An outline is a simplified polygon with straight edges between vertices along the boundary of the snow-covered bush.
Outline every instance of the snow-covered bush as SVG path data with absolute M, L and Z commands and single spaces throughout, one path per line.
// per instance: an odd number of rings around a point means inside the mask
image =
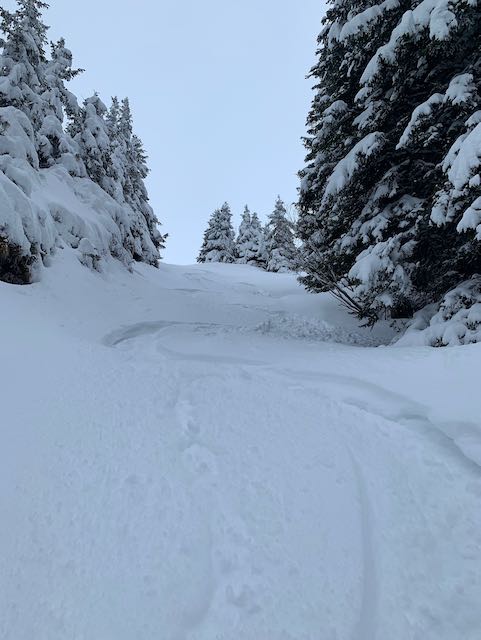
M 92 269 L 99 270 L 101 258 L 99 251 L 95 248 L 90 240 L 86 238 L 82 238 L 79 244 L 78 249 L 81 255 L 80 259 L 81 263 L 88 267 Z
M 427 325 L 414 322 L 402 340 L 400 344 L 421 343 L 436 347 L 445 346 L 455 346 L 481 342 L 481 277 L 477 276 L 462 283 L 445 295 L 437 311 Z

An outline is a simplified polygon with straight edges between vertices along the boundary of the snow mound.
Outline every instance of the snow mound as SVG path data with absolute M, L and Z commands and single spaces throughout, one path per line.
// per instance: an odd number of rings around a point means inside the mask
M 351 330 L 341 326 L 334 326 L 323 320 L 318 320 L 295 315 L 290 315 L 278 314 L 264 321 L 255 327 L 255 332 L 265 335 L 271 335 L 278 337 L 289 339 L 298 339 L 311 340 L 317 342 L 326 342 L 368 347 L 379 346 L 379 341 L 374 338 Z

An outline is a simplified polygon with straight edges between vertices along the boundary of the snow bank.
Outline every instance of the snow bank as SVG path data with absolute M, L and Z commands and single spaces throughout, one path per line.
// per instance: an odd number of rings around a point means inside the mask
M 254 331 L 263 335 L 269 335 L 286 339 L 301 339 L 316 342 L 323 342 L 370 347 L 377 346 L 380 344 L 379 339 L 366 333 L 357 332 L 342 326 L 335 326 L 323 320 L 294 315 L 290 315 L 278 314 L 264 321 L 255 327 Z

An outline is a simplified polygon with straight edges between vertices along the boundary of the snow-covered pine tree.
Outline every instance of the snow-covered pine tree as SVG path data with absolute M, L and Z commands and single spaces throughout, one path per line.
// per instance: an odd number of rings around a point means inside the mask
M 18 8 L 14 13 L 0 7 L 1 27 L 5 37 L 1 39 L 2 52 L 0 64 L 0 107 L 14 107 L 25 113 L 31 122 L 35 131 L 40 129 L 44 114 L 41 96 L 43 89 L 43 80 L 44 68 L 47 61 L 45 50 L 47 42 L 47 27 L 42 20 L 42 10 L 49 5 L 39 0 L 17 0 Z
M 243 212 L 236 240 L 236 261 L 242 264 L 246 264 L 246 250 L 249 245 L 250 241 L 251 213 L 247 204 Z
M 265 244 L 266 242 L 265 235 L 263 226 L 259 218 L 258 213 L 254 212 L 251 218 L 251 222 L 252 226 L 256 232 L 259 236 L 259 261 L 262 266 L 266 266 L 266 259 L 267 261 Z
M 319 61 L 311 73 L 316 80 L 316 94 L 308 121 L 307 165 L 301 173 L 300 212 L 300 233 L 304 242 L 303 265 L 308 275 L 302 281 L 312 290 L 327 290 L 351 284 L 350 299 L 357 314 L 374 321 L 383 314 L 405 315 L 434 300 L 462 279 L 480 270 L 479 245 L 461 220 L 478 193 L 472 164 L 465 173 L 465 180 L 458 180 L 459 168 L 466 159 L 461 150 L 478 124 L 481 15 L 476 3 L 452 2 L 448 8 L 442 0 L 403 2 L 387 0 L 367 6 L 347 1 L 331 3 L 320 38 Z M 465 194 L 470 193 L 464 204 L 458 207 L 460 190 Z M 459 155 L 456 169 L 452 169 Z
M 119 202 L 126 201 L 125 194 L 126 190 L 127 172 L 127 137 L 121 134 L 120 125 L 121 106 L 118 99 L 115 95 L 112 99 L 110 107 L 105 115 L 106 129 L 109 138 L 110 150 L 110 174 L 113 179 L 114 187 L 113 197 Z M 129 140 L 132 132 L 129 132 L 128 138 Z
M 252 214 L 246 204 L 242 218 L 236 242 L 236 261 L 241 264 L 248 264 L 260 267 L 265 267 L 266 262 L 265 257 L 265 244 L 263 230 L 259 219 L 256 213 Z
M 111 153 L 112 145 L 106 120 L 107 108 L 96 92 L 92 97 L 86 99 L 71 123 L 69 127 L 69 132 L 78 146 L 80 155 L 86 169 L 88 177 L 113 197 L 115 197 L 117 192 L 113 173 Z
M 0 39 L 0 58 L 0 278 L 5 281 L 21 284 L 30 281 L 32 268 L 39 256 L 50 251 L 54 243 L 52 228 L 48 220 L 43 219 L 43 224 L 39 224 L 40 213 L 35 205 L 29 202 L 28 194 L 31 188 L 31 175 L 39 168 L 38 133 L 43 121 L 44 109 L 41 97 L 43 67 L 46 61 L 45 50 L 47 28 L 41 20 L 41 11 L 46 5 L 38 0 L 18 0 L 18 9 L 14 13 L 0 7 L 1 30 L 4 36 Z
M 142 141 L 137 135 L 133 134 L 130 141 L 128 157 L 128 172 L 132 189 L 132 193 L 128 200 L 131 207 L 142 216 L 149 231 L 150 237 L 156 249 L 164 249 L 167 235 L 162 235 L 159 230 L 159 222 L 149 202 L 149 197 L 145 182 L 150 172 L 147 163 L 147 156 Z
M 267 264 L 267 271 L 282 272 L 292 271 L 298 269 L 299 263 L 298 251 L 295 245 L 294 238 L 293 226 L 287 217 L 287 211 L 284 202 L 278 197 L 274 210 L 268 217 L 268 222 L 266 228 L 265 245 Z
M 232 222 L 232 215 L 228 203 L 224 203 L 222 207 L 214 211 L 209 221 L 208 227 L 205 232 L 202 246 L 197 260 L 199 263 L 214 262 L 231 263 L 235 261 L 235 234 Z
M 78 150 L 63 126 L 64 110 L 68 116 L 74 115 L 78 109 L 77 101 L 74 95 L 66 89 L 65 83 L 78 75 L 82 71 L 72 69 L 72 54 L 65 46 L 65 41 L 61 39 L 51 47 L 51 59 L 47 59 L 45 48 L 47 43 L 47 28 L 42 19 L 42 11 L 49 5 L 39 0 L 17 0 L 18 8 L 14 13 L 1 9 L 2 27 L 6 37 L 2 40 L 3 48 L 0 67 L 0 105 L 13 107 L 23 112 L 28 118 L 33 128 L 40 167 L 47 167 L 60 161 L 68 167 L 71 172 L 80 175 L 85 175 L 85 170 L 78 158 Z
M 72 175 L 85 176 L 86 171 L 80 156 L 80 149 L 64 127 L 65 116 L 71 120 L 79 114 L 79 106 L 76 96 L 68 90 L 65 84 L 80 74 L 84 70 L 72 68 L 72 53 L 65 45 L 65 41 L 62 37 L 58 42 L 51 44 L 51 58 L 44 64 L 44 77 L 42 98 L 45 115 L 39 131 L 40 146 L 43 159 L 41 166 L 50 166 L 55 163 L 61 163 Z
M 147 177 L 148 173 L 146 162 L 146 156 L 141 141 L 133 133 L 133 119 L 129 101 L 127 97 L 121 101 L 118 124 L 118 134 L 117 138 L 124 155 L 124 162 L 123 189 L 125 200 L 137 210 L 141 210 L 141 205 L 138 199 L 142 196 L 145 189 L 143 180 Z
M 157 248 L 164 248 L 166 237 L 159 232 L 159 223 L 149 203 L 149 198 L 145 182 L 149 172 L 147 164 L 147 157 L 141 139 L 133 133 L 133 119 L 128 97 L 121 102 L 115 96 L 106 117 L 107 130 L 110 138 L 110 149 L 111 175 L 114 181 L 116 191 L 115 196 L 118 201 L 127 203 L 136 214 L 140 233 L 146 224 L 151 240 Z M 139 237 L 144 237 L 141 232 Z
M 251 217 L 251 224 L 253 231 L 253 233 L 256 238 L 256 245 L 257 252 L 254 259 L 254 264 L 261 268 L 266 269 L 267 265 L 266 239 L 264 229 L 262 224 L 256 212 L 254 212 Z
M 80 109 L 76 98 L 66 87 L 66 83 L 80 72 L 72 69 L 72 56 L 63 39 L 52 45 L 50 59 L 46 55 L 47 29 L 42 20 L 42 10 L 48 6 L 39 0 L 17 0 L 18 8 L 14 13 L 0 8 L 1 27 L 4 35 L 0 45 L 0 280 L 18 283 L 30 283 L 38 265 L 60 245 L 69 245 L 78 251 L 80 261 L 97 269 L 104 257 L 111 254 L 128 265 L 134 259 L 157 265 L 159 257 L 158 250 L 164 239 L 158 231 L 156 218 L 149 204 L 144 181 L 148 171 L 141 142 L 130 131 L 123 155 L 124 176 L 117 176 L 113 167 L 111 121 L 106 122 L 106 107 L 97 95 L 86 101 Z M 66 131 L 63 126 L 66 115 L 71 121 Z M 48 190 L 48 198 L 38 198 L 42 190 Z M 63 198 L 64 193 L 69 194 L 67 207 Z M 125 113 L 131 119 L 130 110 L 126 104 Z M 119 105 L 116 121 L 122 118 Z
M 158 249 L 163 248 L 166 237 L 161 234 L 158 228 L 159 223 L 149 203 L 149 199 L 144 180 L 149 172 L 146 162 L 147 159 L 140 140 L 132 134 L 132 117 L 128 99 L 123 100 L 121 105 L 115 97 L 109 110 L 96 93 L 84 102 L 69 128 L 78 146 L 89 177 L 113 198 L 122 207 L 116 215 L 120 227 L 123 233 L 123 246 L 134 259 L 156 265 L 159 259 Z
M 118 133 L 120 113 L 120 104 L 119 100 L 117 96 L 113 96 L 111 100 L 111 105 L 107 112 L 106 119 L 107 125 L 111 139 L 115 139 Z

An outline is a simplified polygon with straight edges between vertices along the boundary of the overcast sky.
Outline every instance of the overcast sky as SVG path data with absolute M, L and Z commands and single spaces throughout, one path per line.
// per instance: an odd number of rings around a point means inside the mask
M 295 173 L 302 167 L 304 150 L 300 142 L 311 97 L 310 82 L 304 78 L 313 62 L 323 3 L 317 0 L 209 0 L 67 0 L 51 0 L 46 17 L 52 39 L 63 35 L 73 52 L 76 65 L 87 71 L 70 86 L 83 99 L 97 90 L 106 103 L 114 95 L 131 97 L 136 131 L 143 140 L 150 159 L 149 191 L 154 209 L 170 237 L 165 257 L 166 262 L 189 263 L 195 260 L 210 213 L 226 200 L 231 204 L 237 220 L 246 202 L 263 217 L 271 210 L 278 192 L 288 203 L 295 200 L 298 181 Z M 14 0 L 0 0 L 2 7 L 13 8 Z

